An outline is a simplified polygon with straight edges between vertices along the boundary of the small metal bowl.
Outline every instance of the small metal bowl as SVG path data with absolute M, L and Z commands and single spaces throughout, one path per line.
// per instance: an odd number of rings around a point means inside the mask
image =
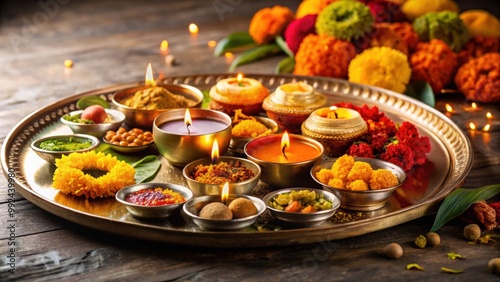
M 141 152 L 147 149 L 152 147 L 154 144 L 154 142 L 151 142 L 151 143 L 139 146 L 123 146 L 114 144 L 110 142 L 104 138 L 103 141 L 107 144 L 114 150 L 121 153 L 127 154 L 131 154 Z
M 125 119 L 125 115 L 119 111 L 111 109 L 105 109 L 106 112 L 111 120 L 111 122 L 107 122 L 96 124 L 87 124 L 72 122 L 65 119 L 61 116 L 61 122 L 69 126 L 73 133 L 78 134 L 86 134 L 101 138 L 105 135 L 107 131 L 116 131 L 121 125 Z M 78 115 L 82 114 L 83 110 L 79 110 L 77 111 L 73 111 L 68 114 L 71 116 Z
M 245 154 L 244 149 L 246 143 L 255 138 L 247 137 L 238 137 L 232 136 L 231 139 L 229 146 L 229 151 L 239 154 L 243 155 Z M 277 122 L 269 118 L 265 117 L 254 116 L 260 123 L 264 124 L 267 128 L 271 130 L 270 134 L 274 134 L 277 133 L 279 128 Z
M 333 216 L 333 215 L 340 206 L 340 202 L 339 198 L 330 192 L 318 189 L 299 187 L 292 188 L 288 188 L 274 191 L 266 195 L 263 200 L 271 214 L 273 216 L 280 221 L 290 225 L 304 227 L 318 225 L 326 221 Z M 271 200 L 280 194 L 287 193 L 294 191 L 299 191 L 301 190 L 315 191 L 318 199 L 319 195 L 332 202 L 332 208 L 327 210 L 323 210 L 311 213 L 292 212 L 288 212 L 276 209 L 269 204 Z
M 204 229 L 215 230 L 239 230 L 252 225 L 262 213 L 266 210 L 266 206 L 261 199 L 251 196 L 230 194 L 228 200 L 228 205 L 233 200 L 240 197 L 245 198 L 253 202 L 257 209 L 257 214 L 248 217 L 229 220 L 215 220 L 203 218 L 198 215 L 202 208 L 206 205 L 213 202 L 221 202 L 221 195 L 212 195 L 196 197 L 186 202 L 183 208 L 184 213 L 190 217 L 196 225 Z
M 172 109 L 160 109 L 152 110 L 131 108 L 123 104 L 124 101 L 134 95 L 137 91 L 145 89 L 150 86 L 140 86 L 138 87 L 130 88 L 120 91 L 113 95 L 112 102 L 118 110 L 125 114 L 126 118 L 125 123 L 132 127 L 137 127 L 151 130 L 155 118 L 161 115 L 160 114 Z M 161 84 L 160 86 L 175 94 L 181 95 L 193 101 L 193 105 L 188 108 L 200 108 L 204 97 L 202 92 L 198 89 L 192 86 L 180 84 L 179 85 L 169 84 Z
M 62 157 L 63 155 L 67 155 L 74 152 L 85 152 L 90 151 L 96 148 L 100 143 L 99 139 L 93 136 L 84 134 L 72 134 L 70 135 L 59 135 L 49 136 L 37 139 L 32 142 L 30 146 L 34 150 L 36 154 L 46 161 L 50 163 L 55 163 L 55 160 Z M 44 150 L 40 148 L 40 144 L 45 141 L 50 139 L 62 141 L 69 141 L 70 139 L 77 140 L 82 142 L 89 141 L 91 142 L 91 146 L 89 148 L 77 150 L 69 151 L 54 151 Z
M 125 206 L 129 213 L 135 217 L 143 219 L 160 219 L 165 218 L 169 216 L 174 213 L 177 209 L 188 201 L 194 196 L 191 190 L 186 187 L 179 185 L 167 183 L 143 183 L 126 187 L 118 191 L 115 196 L 116 200 L 121 203 Z M 170 189 L 181 194 L 186 201 L 184 203 L 174 204 L 159 206 L 146 206 L 134 204 L 130 203 L 125 200 L 128 194 L 141 190 L 146 189 L 153 189 L 155 188 Z
M 254 173 L 254 177 L 248 180 L 236 183 L 229 183 L 229 194 L 245 195 L 250 193 L 257 184 L 261 174 L 261 167 L 252 161 L 246 159 L 226 156 L 221 156 L 219 159 L 220 162 L 225 162 L 231 164 L 241 161 L 242 165 L 249 169 Z M 204 158 L 192 162 L 188 164 L 183 168 L 182 173 L 188 184 L 188 187 L 192 190 L 194 194 L 199 196 L 206 195 L 220 195 L 223 185 L 215 184 L 208 184 L 197 181 L 190 177 L 198 165 L 210 165 L 213 161 L 209 158 Z
M 316 163 L 311 170 L 311 176 L 317 183 L 323 186 L 323 189 L 330 191 L 340 199 L 341 203 L 341 207 L 349 210 L 362 211 L 371 211 L 383 208 L 393 193 L 406 179 L 406 174 L 403 169 L 396 165 L 379 159 L 369 158 L 353 158 L 357 161 L 361 161 L 369 163 L 373 169 L 378 169 L 380 168 L 389 170 L 396 175 L 399 184 L 389 188 L 376 190 L 356 191 L 349 190 L 332 187 L 320 182 L 317 178 L 315 174 L 324 168 L 331 169 L 332 165 L 335 163 L 336 159 L 330 159 Z

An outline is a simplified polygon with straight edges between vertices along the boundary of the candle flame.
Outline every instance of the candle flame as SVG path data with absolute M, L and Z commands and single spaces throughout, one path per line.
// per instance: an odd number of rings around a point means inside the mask
M 446 111 L 449 112 L 453 112 L 453 107 L 451 105 L 447 104 L 445 106 Z
M 490 124 L 486 124 L 483 128 L 482 130 L 485 131 L 489 131 L 491 126 Z
M 473 101 L 471 105 L 472 109 L 477 109 L 477 104 L 474 102 Z
M 64 65 L 66 68 L 70 68 L 73 67 L 73 61 L 71 59 L 68 59 L 64 60 Z
M 238 83 L 241 83 L 243 78 L 243 77 L 242 73 L 238 73 L 237 78 Z
M 476 129 L 476 125 L 472 122 L 471 123 L 470 121 L 469 126 L 471 130 L 475 130 Z
M 491 113 L 492 112 L 487 112 L 486 114 L 486 118 L 490 119 L 491 118 L 493 117 Z
M 193 23 L 192 22 L 189 26 L 189 32 L 192 34 L 197 34 L 199 31 L 199 29 L 197 25 Z
M 217 41 L 211 40 L 209 41 L 208 41 L 207 45 L 210 47 L 215 47 L 217 45 Z
M 149 63 L 146 71 L 145 80 L 145 85 L 148 86 L 156 86 L 156 80 L 155 82 L 152 70 L 151 63 Z
M 211 154 L 212 164 L 217 164 L 219 161 L 219 148 L 217 140 L 215 139 L 213 143 L 212 150 Z
M 338 108 L 335 106 L 331 106 L 330 109 L 332 111 L 334 111 Z
M 169 44 L 167 40 L 163 40 L 160 45 L 160 50 L 163 51 L 167 51 L 169 46 Z
M 287 134 L 286 130 L 282 137 L 281 143 L 282 153 L 285 158 L 287 158 L 285 151 L 287 147 L 290 147 L 290 141 L 288 133 Z
M 230 183 L 226 182 L 223 187 L 222 189 L 221 196 L 221 200 L 223 204 L 227 205 L 227 203 L 229 196 L 229 184 Z
M 188 132 L 189 135 L 190 133 L 190 129 L 189 129 L 192 124 L 192 121 L 191 116 L 189 110 L 190 109 L 186 109 L 185 115 L 184 122 L 186 125 Z

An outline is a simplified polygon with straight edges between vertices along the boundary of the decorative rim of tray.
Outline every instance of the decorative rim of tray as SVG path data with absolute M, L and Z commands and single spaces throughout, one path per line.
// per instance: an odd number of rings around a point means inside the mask
M 10 173 L 15 173 L 13 181 L 18 193 L 29 201 L 55 215 L 84 226 L 120 235 L 167 243 L 220 248 L 229 247 L 261 247 L 313 243 L 361 235 L 390 227 L 427 215 L 435 210 L 433 206 L 438 203 L 462 183 L 472 167 L 473 155 L 471 142 L 461 129 L 442 113 L 414 99 L 385 89 L 352 83 L 344 80 L 320 77 L 261 74 L 246 74 L 245 77 L 251 77 L 260 81 L 271 90 L 284 83 L 304 81 L 326 95 L 337 96 L 349 102 L 375 104 L 382 112 L 391 111 L 393 115 L 409 119 L 420 128 L 425 128 L 442 147 L 447 151 L 449 168 L 439 168 L 444 174 L 442 183 L 436 188 L 436 192 L 411 205 L 389 213 L 361 220 L 344 223 L 306 228 L 286 229 L 276 231 L 238 232 L 173 229 L 141 222 L 134 222 L 119 220 L 75 210 L 46 198 L 30 187 L 22 170 L 22 152 L 28 147 L 31 139 L 46 126 L 56 123 L 63 114 L 76 109 L 76 101 L 83 96 L 94 95 L 109 96 L 119 90 L 140 85 L 140 83 L 132 83 L 115 85 L 74 95 L 55 102 L 34 112 L 16 125 L 7 136 L 1 150 L 1 163 L 5 177 Z M 162 82 L 166 83 L 191 85 L 206 90 L 220 80 L 234 76 L 234 74 L 203 74 L 169 77 Z

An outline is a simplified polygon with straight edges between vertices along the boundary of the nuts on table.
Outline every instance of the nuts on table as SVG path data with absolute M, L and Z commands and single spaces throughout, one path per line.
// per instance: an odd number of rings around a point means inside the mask
M 399 244 L 395 243 L 390 243 L 383 248 L 381 252 L 383 255 L 389 258 L 393 258 L 395 259 L 400 258 L 403 254 L 403 250 L 401 246 Z
M 436 233 L 434 232 L 430 232 L 426 234 L 425 237 L 429 246 L 435 246 L 440 244 L 440 236 Z
M 476 224 L 470 224 L 464 227 L 464 235 L 467 240 L 471 241 L 475 241 L 479 239 L 481 235 L 481 231 L 480 227 Z
M 424 235 L 420 235 L 416 238 L 415 238 L 414 242 L 416 246 L 423 249 L 427 244 L 427 240 L 425 236 Z
M 491 273 L 496 274 L 500 274 L 500 258 L 492 258 L 488 263 L 488 269 Z

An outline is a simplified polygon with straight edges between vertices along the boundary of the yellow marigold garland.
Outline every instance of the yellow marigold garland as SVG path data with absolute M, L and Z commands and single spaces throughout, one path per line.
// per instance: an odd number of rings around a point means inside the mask
M 85 195 L 86 198 L 110 197 L 114 196 L 117 191 L 124 187 L 131 185 L 135 183 L 135 170 L 131 165 L 123 161 L 120 161 L 115 157 L 109 154 L 106 155 L 101 152 L 90 151 L 82 153 L 72 153 L 55 161 L 56 169 L 53 178 L 53 187 L 60 190 L 62 193 L 80 196 Z M 87 174 L 82 170 L 95 170 L 108 171 L 108 173 L 97 178 Z

